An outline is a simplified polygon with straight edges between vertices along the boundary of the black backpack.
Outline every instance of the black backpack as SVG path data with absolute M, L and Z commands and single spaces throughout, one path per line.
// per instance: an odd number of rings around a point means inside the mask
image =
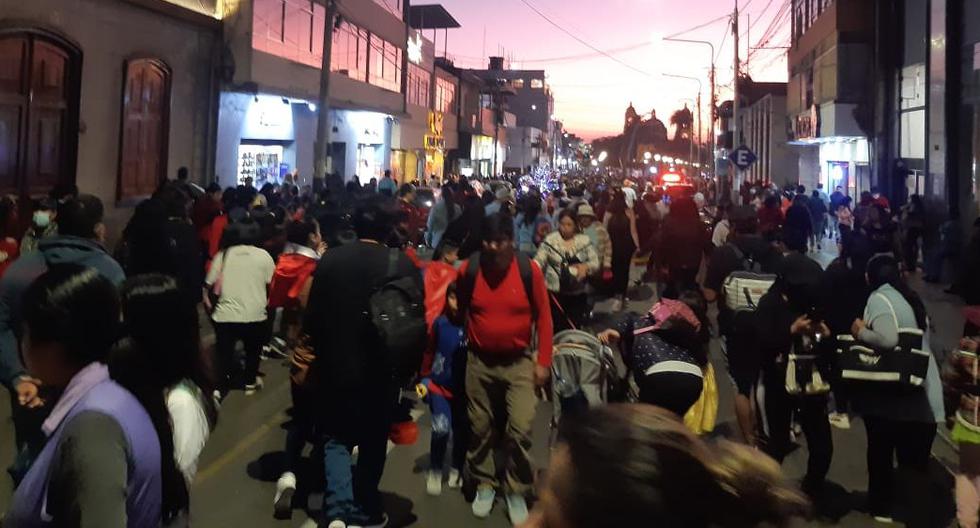
M 399 384 L 410 383 L 419 372 L 427 339 L 427 328 L 425 316 L 424 293 L 412 276 L 398 276 L 397 271 L 400 252 L 393 248 L 389 253 L 387 271 L 382 283 L 369 299 L 370 316 L 393 371 L 394 380 Z
M 476 252 L 469 257 L 465 274 L 458 280 L 457 296 L 460 312 L 464 314 L 468 312 L 472 299 L 473 291 L 475 287 L 476 279 L 480 269 L 480 253 Z M 531 308 L 532 318 L 537 320 L 537 311 L 533 296 L 532 268 L 530 258 L 525 254 L 517 251 L 516 255 L 519 273 Z

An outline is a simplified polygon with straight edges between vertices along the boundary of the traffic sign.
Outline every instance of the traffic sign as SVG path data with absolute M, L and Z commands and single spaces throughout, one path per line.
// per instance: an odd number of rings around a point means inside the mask
M 744 171 L 748 169 L 752 164 L 756 162 L 758 158 L 750 149 L 743 145 L 730 152 L 729 158 L 735 166 Z

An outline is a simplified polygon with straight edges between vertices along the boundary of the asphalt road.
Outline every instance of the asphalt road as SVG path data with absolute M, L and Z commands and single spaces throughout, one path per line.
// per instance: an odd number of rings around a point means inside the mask
M 317 482 L 322 476 L 321 461 L 309 459 L 308 472 L 300 475 L 300 487 L 293 519 L 280 521 L 272 519 L 272 500 L 281 465 L 290 398 L 286 369 L 283 361 L 264 361 L 265 389 L 251 397 L 239 392 L 232 393 L 222 407 L 220 420 L 202 456 L 199 473 L 191 491 L 193 526 L 210 528 L 314 527 L 323 499 Z M 502 528 L 509 526 L 503 505 L 499 500 L 491 518 L 481 522 L 470 515 L 469 506 L 458 491 L 446 488 L 441 497 L 430 497 L 425 494 L 424 477 L 428 459 L 429 421 L 427 411 L 419 418 L 421 437 L 416 445 L 395 447 L 390 451 L 382 487 L 393 527 L 473 527 Z M 836 526 L 860 527 L 877 525 L 862 510 L 867 483 L 864 433 L 860 420 L 852 420 L 851 430 L 834 429 L 835 450 L 827 503 L 835 518 L 799 523 L 803 526 Z M 913 519 L 908 526 L 947 527 L 953 518 L 952 479 L 947 470 L 937 460 L 927 480 L 920 479 L 909 484 L 901 518 Z M 923 293 L 943 330 L 943 343 L 955 341 L 957 307 L 952 299 L 933 289 Z M 0 390 L 0 466 L 7 467 L 12 456 L 12 430 L 7 392 Z M 721 397 L 719 424 L 715 436 L 728 436 L 734 429 L 731 386 L 723 376 L 719 378 Z M 541 467 L 546 466 L 550 406 L 542 403 L 536 424 L 534 457 Z M 785 461 L 784 470 L 792 478 L 801 478 L 806 462 L 805 440 L 800 448 Z M 646 311 L 654 300 L 650 286 L 641 286 L 633 295 L 632 311 Z M 0 476 L 0 512 L 9 506 L 11 491 L 10 479 L 4 474 Z M 935 453 L 948 464 L 952 458 L 949 446 L 941 439 L 937 439 Z M 719 373 L 725 372 L 717 341 L 713 341 L 711 357 Z

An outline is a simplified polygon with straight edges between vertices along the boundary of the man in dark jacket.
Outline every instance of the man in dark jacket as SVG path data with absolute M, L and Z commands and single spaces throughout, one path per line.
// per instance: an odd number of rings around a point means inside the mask
M 44 437 L 39 426 L 49 411 L 44 407 L 46 396 L 39 382 L 28 375 L 19 355 L 19 343 L 21 327 L 21 297 L 32 282 L 53 266 L 61 264 L 75 264 L 94 268 L 117 286 L 126 278 L 122 269 L 103 247 L 105 227 L 102 222 L 104 213 L 102 202 L 96 196 L 80 195 L 58 205 L 58 234 L 41 240 L 37 251 L 24 255 L 9 267 L 0 282 L 0 382 L 11 391 L 11 395 L 18 459 L 11 471 L 16 481 L 28 467 L 20 465 L 30 462 L 43 444 Z
M 372 197 L 358 204 L 354 212 L 353 224 L 359 240 L 326 251 L 314 274 L 304 327 L 311 340 L 316 357 L 313 367 L 317 381 L 319 418 L 318 422 L 324 441 L 324 460 L 326 475 L 325 514 L 327 526 L 383 526 L 386 519 L 378 486 L 385 466 L 388 435 L 399 390 L 392 376 L 393 368 L 383 351 L 382 342 L 369 316 L 370 298 L 377 288 L 386 280 L 391 249 L 380 243 L 388 238 L 394 226 L 397 211 L 381 197 Z M 419 291 L 423 289 L 421 272 L 402 253 L 398 258 L 395 277 L 411 277 L 418 282 Z M 359 453 L 357 464 L 352 468 L 351 449 L 358 445 Z

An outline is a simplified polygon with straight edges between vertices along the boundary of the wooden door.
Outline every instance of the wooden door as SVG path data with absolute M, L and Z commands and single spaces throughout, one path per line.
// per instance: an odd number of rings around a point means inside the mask
M 29 196 L 43 194 L 57 183 L 74 181 L 77 140 L 79 53 L 62 43 L 33 32 L 0 33 L 0 192 Z
M 120 159 L 119 198 L 133 198 L 152 194 L 166 177 L 167 146 L 170 72 L 161 61 L 149 59 L 137 59 L 129 62 L 127 66 L 122 115 L 122 135 Z

